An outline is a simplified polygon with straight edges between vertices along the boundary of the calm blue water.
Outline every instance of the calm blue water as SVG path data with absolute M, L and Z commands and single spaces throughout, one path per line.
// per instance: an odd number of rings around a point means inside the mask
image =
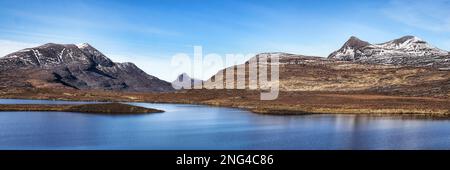
M 151 149 L 293 149 L 450 149 L 450 121 L 442 120 L 420 120 L 380 117 L 337 115 L 289 116 L 271 116 L 259 115 L 236 109 L 191 105 L 133 103 L 137 105 L 165 110 L 165 113 L 133 116 L 114 116 L 56 112 L 0 112 L 0 149 Z M 36 100 L 18 100 L 0 99 L 0 104 L 29 103 L 52 104 L 73 103 L 71 102 Z

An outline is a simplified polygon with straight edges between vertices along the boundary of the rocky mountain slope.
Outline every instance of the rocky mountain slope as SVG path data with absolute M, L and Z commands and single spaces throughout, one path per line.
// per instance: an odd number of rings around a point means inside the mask
M 413 36 L 404 36 L 404 37 L 380 44 L 371 44 L 365 41 L 363 41 L 355 37 L 352 37 L 338 50 L 329 55 L 329 59 L 348 61 L 352 61 L 360 63 L 377 64 L 385 64 L 420 67 L 431 67 L 441 69 L 448 69 L 450 66 L 450 57 L 449 52 L 442 50 L 431 45 L 417 37 Z
M 0 87 L 7 88 L 22 87 L 37 88 L 68 88 L 94 90 L 113 90 L 124 91 L 147 92 L 157 92 L 172 91 L 173 89 L 169 83 L 147 74 L 132 63 L 115 63 L 95 48 L 88 44 L 82 44 L 78 45 L 70 44 L 54 44 L 50 43 L 38 47 L 21 50 L 8 55 L 0 59 Z

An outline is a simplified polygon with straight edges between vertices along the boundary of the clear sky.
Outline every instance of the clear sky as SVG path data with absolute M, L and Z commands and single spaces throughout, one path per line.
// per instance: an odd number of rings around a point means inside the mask
M 450 50 L 450 0 L 328 0 L 182 0 L 69 0 L 0 0 L 0 56 L 24 48 L 51 42 L 55 43 L 74 44 L 86 42 L 94 46 L 115 61 L 122 62 L 128 61 L 133 62 L 148 73 L 169 81 L 176 79 L 169 66 L 172 56 L 180 52 L 192 54 L 194 45 L 202 45 L 204 53 L 217 53 L 223 55 L 229 53 L 286 52 L 309 55 L 326 56 L 338 48 L 352 35 L 373 43 L 380 43 L 406 35 L 415 35 L 442 49 Z

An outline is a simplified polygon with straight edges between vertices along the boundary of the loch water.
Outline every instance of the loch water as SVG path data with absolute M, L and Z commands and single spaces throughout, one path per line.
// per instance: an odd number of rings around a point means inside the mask
M 149 150 L 212 149 L 216 150 L 227 149 L 249 150 L 258 149 L 292 149 L 296 150 L 325 149 L 450 149 L 450 120 L 435 120 L 394 117 L 379 117 L 348 115 L 317 115 L 295 116 L 275 116 L 254 114 L 247 111 L 238 109 L 197 105 L 169 104 L 129 103 L 135 105 L 165 110 L 165 113 L 118 116 L 60 112 L 0 112 L 0 149 L 26 150 L 55 149 L 80 149 L 87 150 L 130 149 Z M 75 102 L 61 101 L 0 99 L 0 104 L 59 104 L 82 103 L 87 102 Z

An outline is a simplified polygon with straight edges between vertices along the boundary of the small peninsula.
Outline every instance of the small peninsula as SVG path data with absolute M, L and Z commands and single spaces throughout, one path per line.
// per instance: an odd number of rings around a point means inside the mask
M 161 113 L 165 111 L 160 110 L 147 108 L 143 107 L 119 103 L 100 103 L 98 104 L 90 104 L 68 105 L 57 105 L 35 104 L 12 104 L 0 105 L 0 111 L 39 111 L 62 112 L 73 112 L 84 113 L 97 114 L 120 115 L 142 114 L 157 113 Z

